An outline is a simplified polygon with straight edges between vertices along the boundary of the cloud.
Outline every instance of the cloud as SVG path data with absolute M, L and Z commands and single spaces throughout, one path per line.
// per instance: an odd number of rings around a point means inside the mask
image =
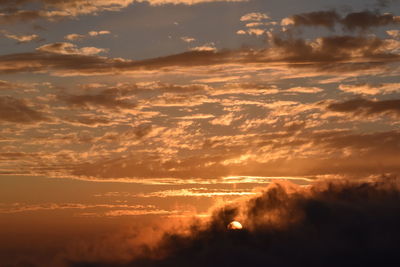
M 196 41 L 196 39 L 192 37 L 190 37 L 184 36 L 186 37 L 181 37 L 181 40 L 187 43 L 190 43 Z
M 266 33 L 265 30 L 256 28 L 250 28 L 252 29 L 242 30 L 237 31 L 237 34 L 242 35 L 249 34 L 247 35 L 252 35 L 261 36 L 265 34 Z
M 270 19 L 270 18 L 267 14 L 256 12 L 252 13 L 249 13 L 242 16 L 240 20 L 241 21 L 247 22 L 248 21 L 260 21 Z
M 63 38 L 69 41 L 75 41 L 80 40 L 85 38 L 87 36 L 80 34 L 69 34 L 67 35 Z
M 339 85 L 339 89 L 345 92 L 350 93 L 364 95 L 371 95 L 386 94 L 395 93 L 400 91 L 400 84 L 398 83 L 373 84 L 363 83 L 365 84 L 341 84 Z
M 90 114 L 80 114 L 82 115 L 74 116 L 62 117 L 60 118 L 62 121 L 71 125 L 78 126 L 93 127 L 95 128 L 101 126 L 106 126 L 113 125 L 114 123 L 109 117 L 105 116 L 101 116 L 97 114 L 96 115 Z
M 130 211 L 143 212 L 144 215 L 145 212 L 154 210 L 155 207 L 147 205 L 148 206 L 142 205 L 114 204 L 93 204 L 71 203 L 53 203 L 33 204 L 14 203 L 10 204 L 4 204 L 0 205 L 0 214 L 10 214 L 27 212 L 49 210 L 56 210 L 75 209 L 79 210 L 92 209 L 109 209 L 112 211 L 122 211 L 122 209 L 126 211 Z
M 40 36 L 36 34 L 24 35 L 20 35 L 12 34 L 5 32 L 3 33 L 6 38 L 18 41 L 18 43 L 26 43 L 34 41 L 40 40 Z
M 339 19 L 339 15 L 334 11 L 316 11 L 318 12 L 313 12 L 300 14 L 296 14 L 282 20 L 281 24 L 284 26 L 288 26 L 289 25 L 297 27 L 298 26 L 321 26 L 333 29 L 333 28 L 335 24 Z
M 52 53 L 66 55 L 83 55 L 87 56 L 94 55 L 101 53 L 107 52 L 107 49 L 92 47 L 87 47 L 77 48 L 77 46 L 71 43 L 59 42 L 61 43 L 53 43 L 44 45 L 37 48 L 36 50 L 40 52 Z
M 294 87 L 289 89 L 285 90 L 285 92 L 298 93 L 302 93 L 309 94 L 318 93 L 323 91 L 324 90 L 318 87 Z
M 0 81 L 0 90 L 10 90 L 17 89 L 23 87 L 23 85 L 7 81 L 1 80 Z
M 41 18 L 42 16 L 41 12 L 35 10 L 29 11 L 31 10 L 19 10 L 11 9 L 14 11 L 7 13 L 2 13 L 0 16 L 0 25 L 3 24 L 15 23 L 19 22 L 24 23 L 32 21 Z
M 335 25 L 338 24 L 342 25 L 346 30 L 353 31 L 358 29 L 363 30 L 368 29 L 372 27 L 376 27 L 392 25 L 396 25 L 400 23 L 400 17 L 388 13 L 382 14 L 375 12 L 367 11 L 349 13 L 343 17 L 333 10 L 329 11 L 320 11 L 293 15 L 282 20 L 281 23 L 284 26 L 291 26 L 295 27 L 302 26 L 319 26 L 328 28 L 333 30 Z
M 292 38 L 284 39 L 278 36 L 273 36 L 271 40 L 275 49 L 273 50 L 274 54 L 283 55 L 282 60 L 295 63 L 308 62 L 315 64 L 322 64 L 318 67 L 329 67 L 329 64 L 333 63 L 344 63 L 353 61 L 354 62 L 364 59 L 371 63 L 377 63 L 389 60 L 388 55 L 393 53 L 394 59 L 400 57 L 394 52 L 398 49 L 391 40 L 380 39 L 376 37 L 358 36 L 351 36 L 345 35 L 343 36 L 335 36 L 319 37 L 312 41 L 306 41 L 302 39 L 294 39 Z M 342 64 L 333 65 L 334 68 L 338 67 Z M 354 67 L 356 65 L 350 64 Z
M 341 23 L 349 30 L 353 30 L 358 28 L 364 30 L 373 27 L 385 26 L 390 25 L 396 25 L 400 24 L 400 16 L 395 16 L 389 13 L 385 14 L 374 13 L 369 11 L 364 11 L 362 12 L 350 13 L 342 19 Z
M 328 109 L 336 112 L 351 113 L 358 115 L 368 116 L 373 115 L 382 115 L 389 114 L 400 116 L 400 99 L 382 100 L 376 100 L 358 99 L 354 99 L 343 102 L 333 103 L 328 106 Z
M 353 266 L 358 263 L 367 266 L 378 266 L 383 259 L 393 262 L 398 262 L 396 247 L 399 236 L 397 229 L 400 220 L 398 203 L 400 199 L 398 180 L 389 177 L 367 182 L 331 182 L 315 185 L 308 188 L 302 188 L 289 184 L 275 184 L 265 189 L 258 196 L 228 204 L 215 210 L 207 222 L 196 221 L 188 225 L 184 233 L 167 231 L 157 246 L 149 247 L 149 251 L 137 256 L 130 263 L 104 262 L 95 260 L 76 262 L 71 266 L 141 266 L 241 266 L 245 265 L 256 266 L 272 265 L 277 266 Z M 243 225 L 243 230 L 228 230 L 226 225 L 235 220 Z
M 193 51 L 203 52 L 217 51 L 217 50 L 214 43 L 212 42 L 210 43 L 208 43 L 201 46 L 194 47 L 189 50 Z
M 107 30 L 103 30 L 99 31 L 92 31 L 88 32 L 88 35 L 91 36 L 95 36 L 106 35 L 111 34 L 111 32 Z
M 102 57 L 96 54 L 106 52 L 105 48 L 85 47 L 79 48 L 70 43 L 54 43 L 41 46 L 34 52 L 28 53 L 12 54 L 0 56 L 0 73 L 37 72 L 49 72 L 53 74 L 62 76 L 112 74 L 146 71 L 163 70 L 189 71 L 197 67 L 235 65 L 245 70 L 252 64 L 259 68 L 272 67 L 278 64 L 295 68 L 306 67 L 316 70 L 334 72 L 353 72 L 357 69 L 369 69 L 389 63 L 398 62 L 400 57 L 398 53 L 400 42 L 390 39 L 383 39 L 373 36 L 332 36 L 322 37 L 311 40 L 298 39 L 285 36 L 272 35 L 270 41 L 270 47 L 263 49 L 245 49 L 216 51 L 214 44 L 208 44 L 194 48 L 190 51 L 178 54 L 136 61 L 127 59 Z
M 74 95 L 63 95 L 59 98 L 64 101 L 68 104 L 75 107 L 86 108 L 92 108 L 96 109 L 100 107 L 107 109 L 115 110 L 122 109 L 134 109 L 137 105 L 131 101 L 126 100 L 122 99 L 117 95 L 114 94 L 114 92 L 103 91 L 102 93 L 96 94 Z
M 95 177 L 106 180 L 116 178 L 125 178 L 129 177 L 137 179 L 166 178 L 179 178 L 184 180 L 194 178 L 209 180 L 232 176 L 260 176 L 265 177 L 288 176 L 299 176 L 308 177 L 318 175 L 368 175 L 386 172 L 400 173 L 400 169 L 397 163 L 399 159 L 397 144 L 400 136 L 397 131 L 366 133 L 333 130 L 307 131 L 304 125 L 287 125 L 287 131 L 277 132 L 269 134 L 252 134 L 240 136 L 218 136 L 208 139 L 199 147 L 195 148 L 196 152 L 192 156 L 176 158 L 166 153 L 164 157 L 159 154 L 139 154 L 128 157 L 122 157 L 111 160 L 106 159 L 93 163 L 77 165 L 73 173 L 77 177 Z M 170 135 L 159 135 L 158 138 L 163 138 L 170 149 L 178 146 L 181 150 L 186 143 L 182 133 L 176 135 L 177 141 Z M 190 143 L 195 142 L 189 138 Z M 364 166 L 367 161 L 369 166 Z M 175 146 L 170 145 L 175 142 Z
M 111 32 L 107 30 L 102 30 L 98 31 L 90 31 L 86 34 L 78 34 L 74 33 L 66 35 L 64 38 L 65 39 L 69 41 L 74 41 L 81 40 L 88 37 L 95 37 L 104 35 L 108 35 L 112 33 Z
M 34 123 L 38 122 L 49 121 L 48 117 L 42 113 L 31 108 L 25 101 L 9 96 L 0 96 L 0 121 L 13 123 L 28 124 Z
M 19 1 L 9 0 L 4 0 L 0 2 L 3 13 L 0 14 L 0 24 L 22 22 L 26 22 L 42 18 L 49 20 L 54 20 L 62 18 L 72 18 L 83 15 L 94 15 L 108 11 L 119 11 L 129 6 L 134 3 L 145 2 L 153 6 L 172 4 L 195 5 L 193 4 L 220 2 L 237 2 L 248 1 L 246 0 L 100 0 L 71 0 L 67 1 L 53 0 L 23 0 Z M 34 10 L 31 6 L 37 7 Z
M 376 0 L 378 8 L 379 7 L 387 7 L 389 6 L 394 2 L 398 0 Z
M 386 31 L 387 34 L 393 38 L 400 38 L 400 30 L 390 30 Z
M 181 67 L 202 66 L 218 64 L 222 64 L 227 60 L 228 52 L 216 53 L 212 51 L 191 51 L 179 54 L 139 61 L 127 60 L 119 58 L 110 58 L 102 57 L 92 54 L 104 51 L 98 48 L 77 48 L 75 45 L 67 43 L 55 43 L 40 47 L 36 52 L 6 55 L 0 56 L 0 73 L 35 72 L 52 70 L 59 75 L 97 75 L 106 73 L 111 74 L 135 71 L 158 70 L 170 67 Z M 210 49 L 210 47 L 206 46 L 198 48 Z
M 132 197 L 136 197 L 151 198 L 156 197 L 160 198 L 179 197 L 205 197 L 209 198 L 223 196 L 242 196 L 255 195 L 256 193 L 251 190 L 236 189 L 219 189 L 197 188 L 191 188 L 189 189 L 185 189 L 169 190 L 153 192 L 145 194 L 125 194 L 125 196 Z

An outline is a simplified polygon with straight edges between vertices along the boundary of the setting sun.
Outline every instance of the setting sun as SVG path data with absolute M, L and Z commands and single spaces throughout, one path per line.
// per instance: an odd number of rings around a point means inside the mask
M 237 221 L 235 221 L 231 222 L 230 224 L 228 224 L 227 228 L 230 230 L 239 230 L 243 229 L 243 227 L 241 223 Z

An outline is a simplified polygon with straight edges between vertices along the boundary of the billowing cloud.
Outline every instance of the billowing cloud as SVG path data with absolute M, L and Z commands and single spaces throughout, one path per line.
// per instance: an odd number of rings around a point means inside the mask
M 347 15 L 342 19 L 341 23 L 349 30 L 353 30 L 358 28 L 364 30 L 373 27 L 385 26 L 390 25 L 396 25 L 400 24 L 400 16 L 395 16 L 389 13 L 383 14 L 375 13 L 367 11 L 361 12 L 351 13 Z
M 283 266 L 307 265 L 312 266 L 352 266 L 356 263 L 360 263 L 364 266 L 375 266 L 380 264 L 382 258 L 394 262 L 398 262 L 396 246 L 399 235 L 396 227 L 400 223 L 399 208 L 396 204 L 400 200 L 397 180 L 387 177 L 376 181 L 351 183 L 335 182 L 315 185 L 306 189 L 289 184 L 279 184 L 271 186 L 255 197 L 226 205 L 216 210 L 208 222 L 195 221 L 184 233 L 167 231 L 157 246 L 148 247 L 150 252 L 137 255 L 130 263 L 109 263 L 114 266 L 241 266 L 245 265 L 258 266 L 272 265 Z M 71 266 L 101 266 L 104 262 L 93 260 L 91 261 L 79 261 Z M 244 226 L 242 230 L 231 230 L 227 228 L 228 224 L 236 220 Z

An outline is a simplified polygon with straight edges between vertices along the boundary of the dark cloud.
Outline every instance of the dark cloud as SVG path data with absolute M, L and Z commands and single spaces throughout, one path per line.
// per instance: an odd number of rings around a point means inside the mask
M 54 19 L 65 17 L 75 17 L 79 15 L 100 12 L 106 10 L 119 10 L 127 5 L 124 1 L 104 1 L 100 3 L 96 3 L 96 1 L 74 0 L 65 1 L 63 0 L 2 0 L 0 3 L 0 10 L 3 14 L 0 18 L 0 24 L 23 22 L 33 21 L 40 18 L 53 20 Z M 36 8 L 32 8 L 33 5 Z
M 306 13 L 292 15 L 289 19 L 290 19 L 293 26 L 321 26 L 333 29 L 336 23 L 340 20 L 340 16 L 337 12 L 332 10 L 333 11 L 321 11 Z
M 107 109 L 115 110 L 124 109 L 134 109 L 136 106 L 136 104 L 126 100 L 120 98 L 116 95 L 107 91 L 97 94 L 72 95 L 66 95 L 59 97 L 68 104 L 75 107 L 88 108 L 96 108 L 101 107 Z
M 341 23 L 346 29 L 351 30 L 360 29 L 364 30 L 373 27 L 385 26 L 389 25 L 400 24 L 400 17 L 397 17 L 391 14 L 381 14 L 368 11 L 361 12 L 351 13 L 345 16 L 341 21 Z
M 94 127 L 105 126 L 113 124 L 113 122 L 110 118 L 96 114 L 81 114 L 77 116 L 74 116 L 62 117 L 61 120 L 66 123 L 68 123 L 72 125 L 83 126 L 90 127 Z
M 389 57 L 386 51 L 383 50 L 385 43 L 383 40 L 376 37 L 352 36 L 331 36 L 318 38 L 318 45 L 308 42 L 303 39 L 282 38 L 276 35 L 272 40 L 275 47 L 283 50 L 284 60 L 289 62 L 308 63 L 306 62 L 317 63 L 330 63 L 339 62 L 352 59 L 355 54 L 360 58 L 364 58 L 377 59 L 385 61 Z
M 134 134 L 137 138 L 141 138 L 147 135 L 151 132 L 152 128 L 152 126 L 150 125 L 142 125 L 140 126 L 135 129 L 134 130 Z
M 393 25 L 400 23 L 400 17 L 395 16 L 389 13 L 381 14 L 378 12 L 374 12 L 367 10 L 365 11 L 349 13 L 343 17 L 335 11 L 333 10 L 331 11 L 320 11 L 307 13 L 297 14 L 291 16 L 283 20 L 283 24 L 291 25 L 295 27 L 302 26 L 320 26 L 328 28 L 333 29 L 336 24 L 342 25 L 346 30 L 353 31 L 358 29 L 365 30 L 374 27 Z
M 397 179 L 386 177 L 375 182 L 342 183 L 334 182 L 321 185 L 315 185 L 308 189 L 296 189 L 287 184 L 271 186 L 259 196 L 240 204 L 232 204 L 217 210 L 210 221 L 205 227 L 194 223 L 187 234 L 167 233 L 156 249 L 149 249 L 144 256 L 129 263 L 107 262 L 70 263 L 73 267 L 90 266 L 131 266 L 140 267 L 175 266 L 283 266 L 381 266 L 387 263 L 395 265 L 400 264 L 397 247 L 400 240 L 398 228 L 400 221 L 400 195 Z M 227 230 L 227 225 L 235 219 L 240 220 L 245 230 Z
M 377 6 L 380 7 L 387 7 L 389 6 L 393 3 L 399 0 L 377 0 Z
M 374 115 L 391 114 L 400 115 L 400 99 L 382 100 L 378 100 L 356 99 L 345 101 L 346 102 L 333 103 L 328 106 L 328 109 L 337 112 L 352 113 L 360 115 Z
M 18 10 L 9 14 L 5 14 L 0 17 L 0 24 L 12 23 L 21 22 L 27 22 L 40 18 L 41 16 L 39 11 L 32 10 Z
M 188 67 L 212 65 L 218 65 L 233 61 L 237 63 L 238 59 L 227 57 L 231 53 L 225 52 L 216 53 L 207 51 L 192 51 L 174 55 L 139 61 L 115 59 L 92 55 L 74 54 L 59 54 L 40 51 L 29 53 L 12 54 L 0 56 L 0 73 L 8 73 L 31 72 L 48 71 L 59 72 L 64 75 L 97 75 L 105 73 L 111 74 L 116 73 L 133 71 L 160 70 L 170 67 Z M 232 53 L 234 57 L 236 54 Z
M 2 96 L 0 99 L 0 121 L 6 122 L 26 124 L 44 121 L 50 120 L 44 114 L 29 107 L 25 101 L 8 96 Z

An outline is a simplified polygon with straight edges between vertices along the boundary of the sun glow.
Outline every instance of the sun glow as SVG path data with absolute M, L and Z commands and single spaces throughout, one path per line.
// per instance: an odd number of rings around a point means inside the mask
M 230 230 L 239 230 L 243 229 L 243 227 L 241 223 L 237 221 L 233 221 L 226 227 Z

